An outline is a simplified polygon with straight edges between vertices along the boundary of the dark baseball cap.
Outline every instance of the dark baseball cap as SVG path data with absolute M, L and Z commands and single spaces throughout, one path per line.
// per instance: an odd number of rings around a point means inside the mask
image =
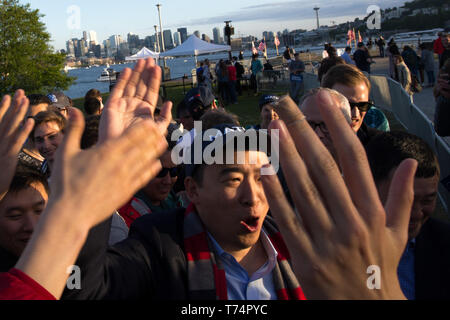
M 187 107 L 191 114 L 195 116 L 197 114 L 203 114 L 205 110 L 209 108 L 215 100 L 215 97 L 211 90 L 206 86 L 201 86 L 191 89 L 186 95 L 184 101 Z
M 276 102 L 277 102 L 281 99 L 278 96 L 274 95 L 264 95 L 260 98 L 259 103 L 259 107 L 262 111 L 263 106 L 267 105 L 265 104 L 270 104 Z
M 51 106 L 61 109 L 64 109 L 72 106 L 72 103 L 69 97 L 68 97 L 61 92 L 54 92 L 56 93 L 52 93 L 47 96 L 52 102 Z

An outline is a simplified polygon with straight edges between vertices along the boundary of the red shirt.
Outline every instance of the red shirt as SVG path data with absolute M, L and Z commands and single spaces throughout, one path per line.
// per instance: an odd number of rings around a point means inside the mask
M 445 49 L 442 43 L 442 40 L 439 36 L 439 38 L 435 40 L 433 47 L 434 47 L 434 51 L 435 53 L 440 55 L 441 54 L 445 51 Z
M 0 273 L 0 300 L 56 300 L 56 298 L 52 295 L 44 288 L 38 283 L 21 271 L 16 269 L 12 269 L 7 273 Z
M 229 80 L 230 81 L 237 81 L 236 68 L 233 66 L 228 66 Z

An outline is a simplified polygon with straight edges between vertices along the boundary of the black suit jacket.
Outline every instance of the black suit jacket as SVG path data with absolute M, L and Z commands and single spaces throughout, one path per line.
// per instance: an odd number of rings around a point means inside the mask
M 18 260 L 18 258 L 10 253 L 4 249 L 0 247 L 0 273 L 8 272 L 11 269 L 15 266 Z
M 415 262 L 416 300 L 446 300 L 450 299 L 450 225 L 435 219 L 430 218 L 423 226 L 419 235 L 416 239 Z

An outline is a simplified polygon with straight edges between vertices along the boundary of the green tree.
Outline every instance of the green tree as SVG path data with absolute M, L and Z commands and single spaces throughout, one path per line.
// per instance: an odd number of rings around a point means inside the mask
M 31 9 L 29 4 L 24 5 L 19 4 L 18 0 L 0 0 L 0 94 L 11 93 L 18 89 L 23 89 L 28 93 L 47 93 L 52 90 L 66 90 L 75 79 L 69 77 L 62 71 L 64 66 L 65 55 L 60 53 L 55 53 L 53 48 L 49 45 L 50 39 L 50 35 L 46 30 L 45 24 L 39 20 L 43 17 L 38 10 Z

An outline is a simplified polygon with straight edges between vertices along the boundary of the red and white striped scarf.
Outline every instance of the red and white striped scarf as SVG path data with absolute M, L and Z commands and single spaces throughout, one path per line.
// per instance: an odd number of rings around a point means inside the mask
M 220 262 L 215 256 L 212 245 L 201 221 L 195 210 L 195 208 L 192 204 L 186 209 L 184 221 L 184 246 L 188 267 L 189 298 L 195 300 L 228 300 L 227 285 L 226 280 L 225 271 Z M 273 224 L 268 222 L 267 219 L 263 226 L 270 240 L 278 253 L 277 263 L 272 273 L 275 289 L 279 300 L 307 300 L 290 266 L 290 256 L 286 246 L 280 233 Z

